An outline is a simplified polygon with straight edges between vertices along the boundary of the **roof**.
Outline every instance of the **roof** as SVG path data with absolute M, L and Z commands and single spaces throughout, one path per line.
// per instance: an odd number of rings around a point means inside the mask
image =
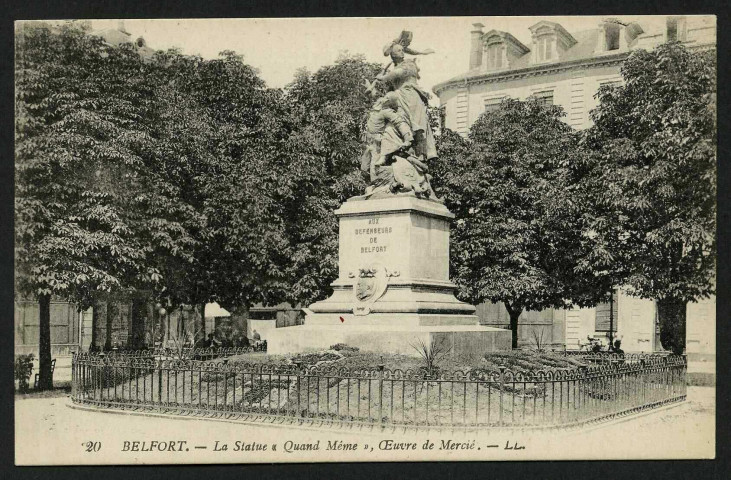
M 576 66 L 595 62 L 603 64 L 621 62 L 629 55 L 633 48 L 651 48 L 664 37 L 665 22 L 652 20 L 625 23 L 613 18 L 606 18 L 603 23 L 617 23 L 625 26 L 630 49 L 613 50 L 599 54 L 595 53 L 598 44 L 600 29 L 596 28 L 570 33 L 565 30 L 559 23 L 543 20 L 528 28 L 534 33 L 544 26 L 549 26 L 556 32 L 559 38 L 563 38 L 566 49 L 558 49 L 558 60 L 532 65 L 530 51 L 509 63 L 511 68 L 492 71 L 485 71 L 479 67 L 435 85 L 432 90 L 438 95 L 445 88 L 462 84 L 485 81 L 501 81 L 510 77 L 520 77 L 543 73 L 544 72 L 572 68 Z M 694 23 L 692 27 L 690 23 L 686 26 L 689 37 L 683 41 L 688 43 L 689 48 L 703 48 L 715 43 L 715 36 L 712 40 L 706 30 L 713 29 L 715 34 L 715 19 L 710 16 L 690 16 L 686 18 Z M 692 32 L 693 38 L 689 38 Z
M 124 43 L 132 42 L 131 36 L 130 34 L 114 28 L 111 28 L 92 32 L 92 35 L 98 36 L 102 38 L 106 42 L 113 46 L 117 46 Z
M 205 305 L 205 317 L 229 317 L 230 313 L 226 310 L 221 307 L 218 303 L 209 303 Z
M 543 27 L 550 27 L 568 46 L 572 46 L 576 43 L 576 39 L 558 23 L 545 20 L 543 20 L 528 28 L 534 34 Z
M 132 43 L 139 55 L 146 59 L 150 58 L 155 53 L 154 49 L 148 47 L 142 37 L 135 40 L 128 32 L 115 28 L 111 28 L 107 29 L 90 32 L 91 34 L 100 37 L 108 44 L 114 46 L 118 46 L 125 43 Z
M 502 70 L 491 72 L 479 69 L 475 69 L 449 79 L 435 86 L 433 89 L 435 93 L 450 84 L 465 81 L 476 78 L 494 75 L 498 76 L 513 71 L 530 68 L 544 68 L 567 62 L 586 60 L 591 59 L 596 57 L 594 51 L 596 47 L 598 34 L 598 29 L 591 29 L 577 32 L 572 35 L 576 42 L 573 46 L 564 51 L 559 53 L 559 57 L 558 61 L 545 64 L 530 64 L 531 54 L 527 53 L 514 61 L 508 71 Z

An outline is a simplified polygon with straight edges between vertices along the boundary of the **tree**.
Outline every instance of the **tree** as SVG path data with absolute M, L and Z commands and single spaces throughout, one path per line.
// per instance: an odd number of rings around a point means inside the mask
M 143 61 L 130 45 L 112 47 L 73 24 L 55 27 L 40 23 L 23 23 L 16 33 L 16 266 L 17 292 L 38 298 L 40 305 L 39 389 L 52 388 L 50 344 L 50 296 L 67 299 L 82 309 L 92 306 L 100 295 L 136 288 L 156 289 L 162 276 L 152 259 L 164 258 L 190 262 L 190 252 L 195 243 L 184 223 L 192 210 L 182 201 L 166 170 L 170 165 L 156 128 L 160 123 L 160 99 L 157 95 L 156 65 Z
M 287 196 L 282 198 L 288 247 L 286 272 L 290 291 L 287 300 L 293 304 L 306 304 L 325 298 L 330 292 L 330 283 L 337 277 L 337 252 L 338 222 L 333 212 L 348 198 L 363 193 L 366 185 L 359 168 L 359 160 L 363 150 L 362 136 L 367 113 L 375 100 L 365 89 L 365 80 L 373 80 L 382 66 L 366 62 L 363 57 L 342 54 L 334 64 L 323 67 L 313 74 L 303 70 L 299 71 L 294 81 L 286 87 L 284 99 L 286 103 L 289 133 L 284 147 L 288 153 L 289 167 L 286 174 L 296 185 Z
M 716 77 L 715 52 L 693 53 L 678 43 L 667 43 L 650 52 L 637 49 L 622 66 L 623 86 L 600 89 L 597 96 L 601 104 L 591 113 L 595 125 L 587 132 L 586 145 L 595 152 L 591 157 L 590 174 L 584 177 L 585 194 L 592 201 L 594 242 L 600 255 L 586 263 L 588 268 L 615 272 L 613 276 L 622 278 L 630 294 L 657 301 L 662 345 L 676 353 L 682 353 L 685 345 L 685 315 L 687 303 L 715 294 L 716 230 L 716 131 L 715 108 Z
M 496 111 L 483 114 L 472 126 L 468 139 L 464 140 L 452 132 L 444 131 L 439 141 L 441 158 L 435 165 L 438 193 L 444 195 L 446 204 L 456 217 L 452 232 L 450 259 L 452 276 L 459 288 L 458 298 L 476 304 L 486 301 L 503 302 L 510 316 L 513 349 L 518 345 L 518 318 L 524 310 L 567 307 L 589 302 L 588 298 L 577 294 L 577 280 L 574 275 L 575 256 L 581 249 L 582 235 L 581 220 L 578 209 L 567 190 L 567 168 L 577 155 L 577 135 L 561 119 L 563 112 L 558 106 L 543 106 L 533 99 L 523 102 L 507 98 Z
M 129 175 L 137 159 L 130 148 L 134 143 L 145 143 L 144 133 L 134 128 L 130 117 L 124 127 L 110 118 L 122 113 L 124 98 L 107 98 L 103 78 L 124 82 L 126 78 L 118 67 L 129 66 L 128 52 L 119 51 L 112 54 L 99 40 L 70 25 L 55 30 L 43 24 L 21 24 L 16 35 L 16 250 L 17 285 L 19 293 L 36 296 L 40 306 L 39 389 L 53 388 L 50 370 L 50 301 L 52 295 L 74 299 L 82 308 L 91 305 L 95 291 L 109 291 L 119 287 L 128 278 L 138 273 L 138 262 L 142 254 L 125 239 L 130 231 L 115 205 L 109 187 L 115 186 L 113 179 Z M 101 105 L 117 107 L 109 116 Z
M 298 187 L 285 143 L 289 134 L 281 91 L 268 89 L 252 67 L 244 63 L 242 57 L 226 50 L 219 59 L 200 63 L 184 88 L 205 108 L 214 128 L 214 163 L 201 178 L 202 214 L 206 217 L 208 234 L 201 260 L 207 272 L 205 291 L 210 292 L 211 298 L 232 311 L 260 302 L 268 304 L 280 303 L 287 294 L 289 284 L 284 271 L 289 262 L 287 238 L 283 214 L 285 201 Z

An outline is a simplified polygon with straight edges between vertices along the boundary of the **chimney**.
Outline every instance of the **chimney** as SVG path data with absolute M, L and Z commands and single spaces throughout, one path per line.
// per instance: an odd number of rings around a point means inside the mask
M 483 53 L 482 49 L 481 38 L 483 34 L 483 29 L 484 25 L 480 23 L 473 23 L 474 28 L 471 32 L 471 40 L 470 55 L 469 68 L 470 70 L 479 68 L 481 66 Z

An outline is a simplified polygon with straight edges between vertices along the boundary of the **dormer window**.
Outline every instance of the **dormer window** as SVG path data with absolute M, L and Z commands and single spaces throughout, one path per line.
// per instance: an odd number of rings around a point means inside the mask
M 616 19 L 609 19 L 602 22 L 599 27 L 599 32 L 596 53 L 609 52 L 615 52 L 627 49 L 630 41 L 635 38 L 628 38 L 634 33 L 639 33 L 640 30 L 635 31 L 636 29 L 630 31 L 626 31 L 627 25 Z
M 495 30 L 492 30 L 482 36 L 483 54 L 482 67 L 488 70 L 496 70 L 507 69 L 515 59 L 519 58 L 529 52 L 529 49 L 509 33 Z
M 667 41 L 671 42 L 672 41 L 677 41 L 677 19 L 667 19 Z
M 686 31 L 685 24 L 685 17 L 668 17 L 666 21 L 666 41 L 669 42 L 681 41 L 681 42 L 686 40 L 685 35 Z
M 537 48 L 536 55 L 538 61 L 547 61 L 551 60 L 553 56 L 554 40 L 551 36 L 543 36 L 536 41 Z
M 615 50 L 619 50 L 620 46 L 620 25 L 612 23 L 605 26 L 605 34 L 606 50 L 609 51 Z
M 487 59 L 487 66 L 489 70 L 499 69 L 503 67 L 503 61 L 502 48 L 501 44 L 494 44 L 492 45 L 488 45 L 486 49 Z
M 530 27 L 532 35 L 532 63 L 541 63 L 559 60 L 559 57 L 567 50 L 574 46 L 577 42 L 572 35 L 567 32 L 560 24 L 554 22 L 542 21 Z

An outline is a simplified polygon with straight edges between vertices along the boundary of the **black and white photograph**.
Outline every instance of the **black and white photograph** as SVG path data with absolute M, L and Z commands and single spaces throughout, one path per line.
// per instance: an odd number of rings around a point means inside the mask
M 711 459 L 716 455 L 717 115 L 717 32 L 715 15 L 620 15 L 598 16 L 528 16 L 77 19 L 16 20 L 14 26 L 14 408 L 16 465 L 118 465 L 458 461 Z

